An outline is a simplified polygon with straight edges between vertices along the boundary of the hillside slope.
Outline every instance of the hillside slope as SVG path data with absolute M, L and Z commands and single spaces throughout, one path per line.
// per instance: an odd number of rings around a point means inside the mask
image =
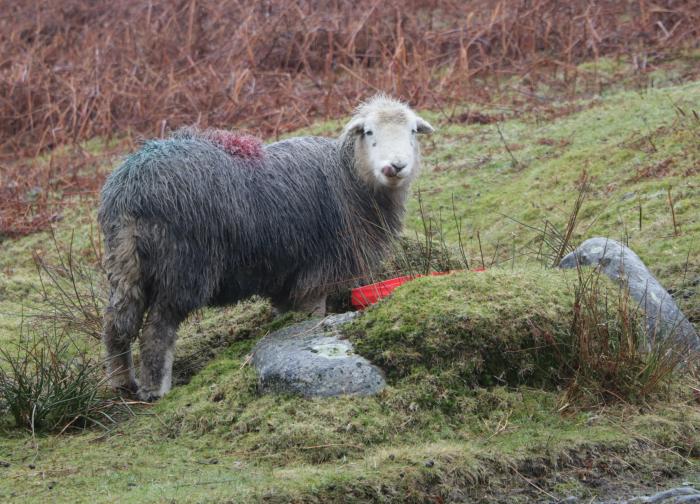
M 699 329 L 700 308 L 700 81 L 640 92 L 625 91 L 563 106 L 556 119 L 533 111 L 507 111 L 500 124 L 470 124 L 466 114 L 425 113 L 440 129 L 425 145 L 425 169 L 409 207 L 406 234 L 423 233 L 425 219 L 434 219 L 432 233 L 455 245 L 458 241 L 456 220 L 462 223 L 462 241 L 471 265 L 486 264 L 487 274 L 464 273 L 415 281 L 363 316 L 357 330 L 373 336 L 365 350 L 409 371 L 388 376 L 390 387 L 377 397 L 304 400 L 296 397 L 260 396 L 246 356 L 259 337 L 290 319 L 273 319 L 266 301 L 257 300 L 221 310 L 206 309 L 181 328 L 180 365 L 197 358 L 196 375 L 154 406 L 133 405 L 135 416 L 122 419 L 108 433 L 98 429 L 39 436 L 14 428 L 6 414 L 0 428 L 0 480 L 0 500 L 83 502 L 208 502 L 451 501 L 470 498 L 490 502 L 526 502 L 576 495 L 588 497 L 645 491 L 681 477 L 696 478 L 700 453 L 700 412 L 688 387 L 674 383 L 646 404 L 582 408 L 562 404 L 562 382 L 536 373 L 497 374 L 477 361 L 465 361 L 472 382 L 448 366 L 437 374 L 451 350 L 440 346 L 441 329 L 469 338 L 489 333 L 482 343 L 485 355 L 502 336 L 516 342 L 512 362 L 529 370 L 542 365 L 525 329 L 531 320 L 559 335 L 569 330 L 575 279 L 570 275 L 543 269 L 538 258 L 540 229 L 546 220 L 562 230 L 568 220 L 585 169 L 591 183 L 572 241 L 602 234 L 628 242 L 666 286 L 675 289 L 680 304 Z M 21 319 L 44 309 L 32 254 L 53 255 L 49 234 L 41 233 L 0 243 L 0 345 L 17 340 Z M 74 206 L 55 227 L 58 241 L 66 247 L 73 237 L 74 254 L 87 262 L 95 260 L 89 240 L 95 203 Z M 377 346 L 385 333 L 389 351 L 407 337 L 404 353 L 390 354 Z M 328 122 L 305 130 L 327 134 L 337 130 L 339 122 Z M 413 346 L 440 353 L 435 359 L 409 353 Z M 210 363 L 213 351 L 197 344 L 226 345 Z M 427 324 L 414 323 L 413 314 L 430 314 Z M 483 110 L 483 116 L 500 116 L 504 111 Z M 96 354 L 100 347 L 87 341 Z

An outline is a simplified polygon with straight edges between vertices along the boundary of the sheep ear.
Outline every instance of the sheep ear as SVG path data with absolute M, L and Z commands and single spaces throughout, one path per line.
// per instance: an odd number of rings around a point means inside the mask
M 417 132 L 421 134 L 430 134 L 434 132 L 435 130 L 428 122 L 421 118 L 417 116 L 416 118 L 417 120 Z
M 361 134 L 364 130 L 364 118 L 356 118 L 346 125 L 345 130 L 348 134 Z

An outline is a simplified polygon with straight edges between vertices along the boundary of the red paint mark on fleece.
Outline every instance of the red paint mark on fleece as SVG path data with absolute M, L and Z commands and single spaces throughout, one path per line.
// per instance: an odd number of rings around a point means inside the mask
M 209 130 L 204 133 L 207 139 L 218 145 L 230 155 L 244 158 L 259 159 L 263 157 L 262 141 L 254 136 L 236 133 L 224 130 Z

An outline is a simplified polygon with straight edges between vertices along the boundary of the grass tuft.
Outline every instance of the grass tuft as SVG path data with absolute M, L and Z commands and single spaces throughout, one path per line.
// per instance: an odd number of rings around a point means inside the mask
M 110 423 L 115 423 L 112 413 L 116 403 L 103 395 L 106 378 L 102 367 L 89 350 L 84 349 L 65 333 L 47 330 L 32 329 L 29 333 L 22 334 L 17 342 L 6 343 L 0 350 L 0 395 L 4 409 L 10 413 L 18 427 L 26 428 L 33 433 L 43 431 L 64 431 L 71 428 L 83 428 L 95 425 L 105 427 Z
M 582 407 L 609 402 L 643 403 L 651 396 L 662 392 L 670 383 L 674 373 L 681 365 L 686 355 L 677 345 L 672 336 L 655 339 L 646 332 L 644 312 L 630 296 L 629 289 L 620 286 L 616 292 L 604 287 L 599 270 L 577 268 L 578 281 L 575 286 L 571 332 L 573 338 L 571 352 L 559 352 L 559 356 L 565 356 L 572 376 L 562 400 L 564 410 L 572 404 Z

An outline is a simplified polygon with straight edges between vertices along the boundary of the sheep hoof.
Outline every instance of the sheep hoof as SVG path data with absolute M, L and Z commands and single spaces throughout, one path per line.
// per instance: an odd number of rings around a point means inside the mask
M 137 393 L 137 397 L 140 401 L 152 403 L 160 399 L 163 396 L 157 391 L 148 391 L 143 389 L 139 389 Z
M 326 313 L 326 296 L 321 296 L 323 297 L 307 299 L 299 303 L 295 308 L 301 312 L 310 314 L 313 317 L 324 317 Z
M 120 396 L 135 397 L 137 396 L 138 386 L 137 382 L 128 382 L 130 383 L 114 386 L 113 388 Z
M 133 373 L 121 371 L 117 373 L 110 373 L 108 380 L 108 384 L 111 389 L 119 394 L 134 397 L 136 396 L 139 386 Z

